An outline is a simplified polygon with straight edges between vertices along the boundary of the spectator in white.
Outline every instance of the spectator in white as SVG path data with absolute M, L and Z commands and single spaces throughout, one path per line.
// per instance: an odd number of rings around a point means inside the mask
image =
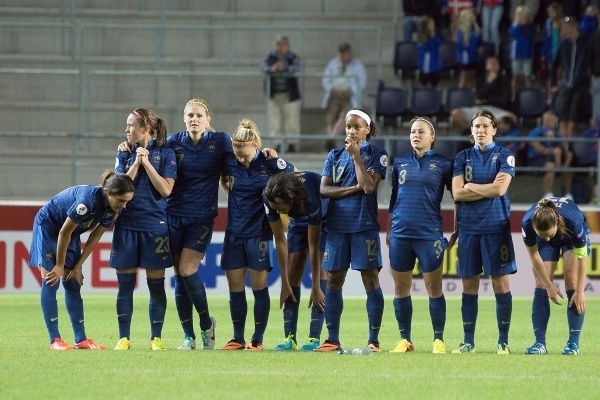
M 285 135 L 296 136 L 300 135 L 300 122 L 301 102 L 297 77 L 292 75 L 300 70 L 300 59 L 290 48 L 288 36 L 278 35 L 276 39 L 276 50 L 269 53 L 262 62 L 261 71 L 270 76 L 269 121 L 271 135 L 277 137 Z M 298 138 L 287 140 L 287 152 L 295 152 L 298 148 Z M 281 142 L 275 146 L 277 151 L 281 150 Z
M 326 109 L 327 134 L 330 136 L 342 135 L 345 131 L 345 116 L 349 110 L 362 108 L 362 93 L 366 86 L 367 82 L 367 74 L 363 63 L 352 55 L 350 43 L 341 43 L 338 47 L 338 57 L 331 59 L 325 69 L 322 79 L 322 85 L 325 91 L 325 95 L 322 102 L 322 107 Z M 328 149 L 335 147 L 335 141 L 331 140 L 327 142 Z

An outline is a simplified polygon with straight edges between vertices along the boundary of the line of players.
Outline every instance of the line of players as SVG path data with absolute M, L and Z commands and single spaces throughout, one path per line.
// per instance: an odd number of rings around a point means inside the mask
M 145 269 L 149 292 L 150 348 L 164 351 L 161 335 L 166 310 L 165 269 L 174 266 L 176 306 L 184 334 L 179 350 L 195 350 L 194 309 L 198 315 L 202 349 L 214 349 L 216 320 L 210 315 L 205 288 L 198 269 L 212 236 L 217 211 L 219 186 L 228 193 L 228 216 L 221 263 L 228 280 L 233 337 L 221 350 L 261 350 L 271 305 L 267 279 L 271 266 L 269 255 L 274 240 L 281 276 L 280 308 L 283 307 L 285 340 L 274 348 L 279 351 L 296 350 L 301 278 L 308 258 L 313 279 L 309 302 L 311 313 L 309 339 L 299 350 L 322 352 L 342 351 L 339 333 L 343 304 L 342 290 L 348 269 L 359 270 L 365 288 L 369 331 L 367 347 L 381 353 L 379 336 L 385 301 L 379 282 L 381 258 L 377 209 L 377 187 L 387 174 L 387 152 L 369 143 L 377 129 L 364 109 L 351 110 L 346 116 L 346 145 L 329 151 L 321 174 L 301 172 L 270 149 L 261 149 L 261 137 L 254 122 L 244 118 L 231 137 L 210 127 L 211 113 L 205 100 L 193 99 L 186 104 L 183 118 L 187 130 L 168 136 L 165 124 L 151 109 L 137 108 L 127 116 L 126 141 L 119 146 L 114 172 L 106 172 L 101 186 L 76 186 L 60 192 L 39 211 L 34 222 L 30 266 L 39 268 L 42 278 L 41 304 L 53 351 L 73 348 L 59 334 L 56 292 L 61 281 L 77 349 L 105 349 L 85 335 L 83 305 L 80 289 L 83 282 L 82 265 L 105 230 L 115 222 L 110 264 L 116 271 L 119 289 L 116 304 L 120 338 L 114 350 L 129 350 L 134 288 L 138 267 Z M 494 143 L 497 121 L 493 114 L 483 108 L 471 118 L 472 147 L 459 153 L 453 163 L 435 152 L 436 129 L 430 119 L 419 117 L 411 121 L 410 141 L 414 151 L 395 158 L 386 238 L 395 288 L 393 305 L 401 338 L 390 353 L 414 352 L 411 335 L 412 303 L 410 292 L 413 266 L 418 259 L 429 297 L 429 307 L 433 333 L 433 353 L 445 353 L 446 302 L 442 290 L 442 261 L 445 250 L 458 242 L 458 273 L 463 282 L 462 309 L 464 339 L 452 353 L 474 352 L 480 274 L 490 275 L 495 295 L 498 330 L 498 354 L 509 354 L 508 337 L 513 308 L 508 276 L 517 272 L 509 222 L 510 203 L 506 192 L 516 171 L 513 152 Z M 589 231 L 583 213 L 569 199 L 549 198 L 534 204 L 522 220 L 523 236 L 531 260 L 536 283 L 532 311 L 535 342 L 525 354 L 546 354 L 546 332 L 550 314 L 550 300 L 558 304 L 563 295 L 553 284 L 553 274 L 562 251 L 564 260 L 569 337 L 562 354 L 579 355 L 579 338 L 585 311 L 584 285 L 589 252 Z M 455 202 L 454 231 L 448 240 L 443 236 L 440 206 L 445 188 L 451 192 Z M 249 342 L 244 338 L 247 309 L 245 284 L 248 274 L 253 292 L 255 330 Z M 79 235 L 91 229 L 90 237 L 81 251 Z M 289 215 L 287 237 L 279 214 Z M 328 332 L 327 340 L 320 340 L 324 319 Z

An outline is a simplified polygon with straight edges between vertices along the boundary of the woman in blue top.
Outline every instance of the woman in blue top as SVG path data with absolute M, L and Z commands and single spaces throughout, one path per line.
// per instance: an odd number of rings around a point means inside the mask
M 221 186 L 228 194 L 228 215 L 220 267 L 225 270 L 230 292 L 230 311 L 233 324 L 234 336 L 221 350 L 263 350 L 263 337 L 267 325 L 270 308 L 270 298 L 268 286 L 268 274 L 271 269 L 270 250 L 273 245 L 273 234 L 266 216 L 262 193 L 270 176 L 283 172 L 294 171 L 294 166 L 281 159 L 269 159 L 259 151 L 261 144 L 260 134 L 254 122 L 248 119 L 243 119 L 233 135 L 233 154 L 226 156 L 223 175 L 220 182 Z M 246 345 L 244 336 L 247 308 L 245 287 L 248 272 L 255 301 L 254 310 L 255 330 L 250 342 Z M 281 295 L 287 297 L 291 292 L 287 278 L 285 263 L 285 247 L 278 244 L 276 248 L 282 281 Z M 280 299 L 281 305 L 285 299 Z
M 456 46 L 456 60 L 461 69 L 459 77 L 458 87 L 461 88 L 467 87 L 471 88 L 475 86 L 475 76 L 478 60 L 478 51 L 480 39 L 480 29 L 477 23 L 477 19 L 473 9 L 466 9 L 460 12 L 459 18 L 459 22 L 454 39 Z
M 308 257 L 310 264 L 312 283 L 309 305 L 311 309 L 311 321 L 308 341 L 300 347 L 300 351 L 314 351 L 320 344 L 320 338 L 324 317 L 323 311 L 327 281 L 325 272 L 321 266 L 325 250 L 326 226 L 323 216 L 327 209 L 328 199 L 320 199 L 320 175 L 307 171 L 290 174 L 279 174 L 271 177 L 263 192 L 269 220 L 277 243 L 283 243 L 282 247 L 287 246 L 288 255 L 287 262 L 289 280 L 293 295 L 286 298 L 283 312 L 285 341 L 275 346 L 275 351 L 297 350 L 297 325 L 302 279 Z M 286 240 L 281 214 L 289 215 L 288 233 Z
M 590 253 L 589 231 L 585 216 L 571 199 L 552 197 L 540 201 L 532 206 L 523 217 L 522 224 L 523 237 L 533 268 L 536 285 L 532 307 L 532 321 L 536 342 L 525 350 L 525 354 L 546 354 L 546 333 L 550 315 L 549 298 L 558 305 L 563 295 L 553 282 L 554 274 L 562 251 L 565 289 L 568 298 L 567 317 L 569 332 L 569 338 L 562 352 L 565 355 L 579 355 L 579 339 L 584 320 L 586 305 L 584 289 Z
M 458 255 L 457 273 L 462 278 L 463 288 L 461 313 L 463 321 L 464 340 L 453 353 L 466 353 L 473 352 L 475 348 L 474 338 L 478 311 L 478 294 L 481 274 L 490 275 L 496 299 L 496 313 L 499 332 L 497 354 L 510 354 L 508 346 L 508 336 L 512 312 L 512 296 L 510 290 L 508 275 L 516 272 L 517 268 L 515 259 L 509 220 L 510 204 L 507 193 L 508 187 L 515 173 L 515 159 L 513 153 L 508 149 L 495 145 L 494 140 L 497 130 L 497 120 L 489 110 L 481 109 L 471 119 L 471 131 L 472 141 L 475 145 L 458 153 L 454 161 L 452 185 L 453 198 L 457 203 Z
M 127 144 L 131 146 L 131 151 L 121 151 L 117 153 L 115 171 L 126 174 L 133 179 L 136 190 L 134 197 L 115 224 L 110 260 L 110 266 L 116 270 L 119 290 L 117 296 L 116 306 L 119 328 L 119 339 L 114 350 L 128 350 L 130 346 L 130 332 L 133 309 L 133 294 L 135 286 L 138 266 L 146 270 L 147 285 L 150 293 L 149 314 L 151 328 L 150 343 L 151 350 L 165 350 L 161 337 L 167 302 L 164 283 L 165 269 L 171 267 L 172 263 L 169 244 L 169 234 L 167 218 L 167 198 L 171 193 L 177 174 L 177 165 L 174 151 L 166 145 L 167 131 L 163 120 L 151 110 L 138 107 L 129 114 L 126 123 Z
M 369 328 L 368 346 L 374 351 L 381 352 L 378 338 L 384 307 L 384 300 L 378 276 L 381 265 L 377 194 L 377 188 L 381 180 L 385 178 L 387 167 L 387 153 L 382 149 L 370 144 L 368 140 L 376 135 L 376 128 L 364 109 L 353 109 L 346 114 L 345 123 L 346 138 L 344 147 L 330 151 L 324 164 L 320 189 L 322 196 L 330 199 L 326 216 L 328 227 L 328 233 L 323 265 L 328 277 L 325 310 L 329 338 L 314 351 L 326 352 L 340 350 L 339 329 L 343 305 L 342 288 L 349 268 L 360 271 L 367 296 L 367 309 Z
M 117 217 L 120 210 L 133 198 L 134 184 L 128 176 L 110 171 L 103 173 L 101 186 L 81 185 L 63 190 L 42 207 L 34 219 L 29 265 L 38 268 L 42 277 L 41 306 L 50 338 L 50 350 L 69 350 L 73 348 L 61 337 L 58 327 L 58 310 L 56 294 L 61 280 L 65 291 L 65 301 L 75 336 L 75 349 L 105 349 L 86 336 L 84 324 L 84 312 L 80 289 L 83 282 L 82 266 L 104 233 Z M 82 251 L 80 235 L 87 231 L 91 232 Z
M 445 188 L 451 192 L 452 172 L 452 162 L 434 151 L 435 131 L 431 120 L 421 117 L 415 117 L 411 122 L 410 140 L 413 151 L 395 158 L 392 175 L 392 191 L 390 200 L 386 241 L 389 247 L 390 263 L 395 284 L 394 308 L 401 339 L 391 352 L 402 353 L 415 351 L 411 338 L 411 323 L 413 310 L 411 295 L 412 278 L 415 261 L 419 260 L 419 265 L 429 297 L 429 309 L 434 334 L 433 353 L 446 353 L 443 337 L 446 317 L 446 304 L 442 289 L 442 263 L 445 251 L 449 244 L 443 235 L 440 206 Z M 454 241 L 456 236 L 452 236 L 450 246 Z
M 510 28 L 509 32 L 511 39 L 511 49 L 510 53 L 512 76 L 511 99 L 514 101 L 518 85 L 527 87 L 531 87 L 532 66 L 534 54 L 534 43 L 535 29 L 531 21 L 531 17 L 529 9 L 525 6 L 520 6 L 516 9 L 513 23 Z
M 434 19 L 430 17 L 425 17 L 421 23 L 418 33 L 417 51 L 419 70 L 419 79 L 422 85 L 427 86 L 437 87 L 440 79 L 440 74 L 442 67 L 440 53 L 440 47 L 443 41 L 440 35 L 436 34 L 436 27 Z

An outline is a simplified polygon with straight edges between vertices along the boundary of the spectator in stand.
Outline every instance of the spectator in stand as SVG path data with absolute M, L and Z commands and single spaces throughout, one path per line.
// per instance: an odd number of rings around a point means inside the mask
M 521 135 L 521 131 L 516 126 L 515 120 L 510 115 L 505 115 L 498 119 L 497 137 L 504 138 L 513 138 L 518 139 Z M 523 165 L 526 157 L 526 146 L 525 142 L 515 140 L 517 141 L 501 141 L 500 145 L 512 151 L 515 156 L 517 166 Z
M 269 53 L 263 61 L 261 71 L 269 76 L 270 80 L 269 107 L 269 119 L 271 135 L 277 137 L 285 135 L 296 136 L 300 134 L 300 121 L 301 103 L 297 77 L 289 75 L 300 71 L 300 59 L 295 53 L 291 51 L 288 37 L 280 35 L 276 39 L 276 50 Z M 295 152 L 298 147 L 298 139 L 287 140 L 287 152 Z M 277 152 L 282 148 L 280 143 L 276 148 Z
M 600 139 L 600 118 L 595 118 L 592 122 L 592 126 L 583 132 L 582 131 L 581 137 L 586 138 Z M 593 157 L 590 163 L 582 163 L 580 159 L 579 161 L 576 154 L 574 154 L 574 165 L 578 167 L 582 167 L 597 166 L 598 146 L 597 142 L 592 144 L 593 153 Z M 593 188 L 591 202 L 592 204 L 597 206 L 600 205 L 598 194 L 597 179 L 597 171 L 595 171 L 593 175 Z
M 418 32 L 423 21 L 427 17 L 433 18 L 438 29 L 441 24 L 441 15 L 438 0 L 404 0 L 403 3 L 404 18 L 403 22 L 404 36 L 404 41 L 413 41 L 413 33 Z
M 600 121 L 600 30 L 597 30 L 592 37 L 590 49 L 590 65 L 592 81 L 591 85 L 592 87 L 592 101 L 593 99 L 592 117 L 596 122 Z M 600 18 L 599 14 L 598 18 Z
M 456 44 L 457 58 L 457 62 L 460 67 L 460 71 L 458 87 L 462 88 L 467 87 L 473 87 L 475 83 L 475 76 L 478 60 L 478 53 L 480 41 L 480 29 L 477 23 L 476 16 L 473 9 L 466 9 L 461 11 L 454 39 Z
M 586 10 L 579 27 L 580 34 L 586 37 L 593 35 L 598 29 L 598 18 L 600 14 L 597 6 L 591 5 L 586 8 Z
M 338 45 L 338 57 L 331 59 L 327 65 L 323 74 L 322 83 L 325 93 L 322 103 L 322 107 L 326 109 L 327 132 L 329 136 L 335 136 L 343 134 L 345 130 L 345 116 L 350 109 L 362 108 L 362 93 L 366 86 L 367 82 L 367 75 L 366 70 L 362 62 L 353 56 L 350 44 L 345 42 Z M 333 148 L 336 144 L 334 140 L 327 141 L 327 150 Z
M 560 66 L 560 78 L 553 74 L 552 78 L 552 92 L 558 92 L 556 100 L 556 110 L 559 117 L 559 132 L 566 137 L 573 137 L 575 132 L 575 123 L 579 118 L 580 110 L 585 109 L 586 101 L 590 88 L 589 56 L 592 51 L 588 48 L 589 42 L 578 31 L 578 21 L 573 17 L 565 17 L 561 29 L 561 41 L 557 55 L 553 63 L 553 72 L 557 72 Z
M 509 0 L 510 8 L 510 16 L 514 16 L 518 7 L 523 6 L 527 7 L 530 13 L 530 15 L 533 19 L 537 15 L 540 7 L 540 0 Z M 561 0 L 561 4 L 565 1 Z
M 532 64 L 533 64 L 534 48 L 533 42 L 535 34 L 535 30 L 532 21 L 529 9 L 525 6 L 519 6 L 515 11 L 513 23 L 509 31 L 511 39 L 511 50 L 510 54 L 511 60 L 512 79 L 511 88 L 511 100 L 514 101 L 517 89 L 517 87 L 521 87 L 523 83 L 526 88 L 531 87 Z
M 443 41 L 440 35 L 436 34 L 436 27 L 434 19 L 430 17 L 425 17 L 422 21 L 418 34 L 418 41 L 417 48 L 419 71 L 419 80 L 423 86 L 437 87 L 440 79 L 441 62 L 439 49 Z
M 495 54 L 499 54 L 500 38 L 499 25 L 503 15 L 504 9 L 504 0 L 483 0 L 481 12 L 482 26 L 483 30 L 482 37 L 484 42 L 490 42 L 494 44 Z
M 527 157 L 527 166 L 544 167 L 545 171 L 542 182 L 544 198 L 554 197 L 553 190 L 555 175 L 555 167 L 567 167 L 571 165 L 573 156 L 572 152 L 569 151 L 567 142 L 549 141 L 543 141 L 544 138 L 560 138 L 561 136 L 557 130 L 557 125 L 558 119 L 556 115 L 553 111 L 546 111 L 542 117 L 542 125 L 536 128 L 529 133 L 529 137 L 534 138 L 540 138 L 540 141 L 534 141 L 529 143 Z M 574 200 L 571 193 L 572 173 L 563 172 L 563 183 L 564 197 Z
M 476 92 L 475 107 L 467 107 L 450 110 L 454 128 L 461 132 L 466 130 L 470 133 L 469 123 L 469 119 L 483 106 L 499 118 L 506 116 L 510 117 L 516 123 L 517 119 L 516 115 L 507 110 L 510 97 L 510 90 L 509 79 L 500 72 L 500 63 L 498 57 L 494 56 L 490 56 L 486 59 L 485 70 L 485 75 L 478 79 L 476 85 Z
M 443 14 L 448 14 L 450 21 L 451 34 L 453 38 L 459 25 L 459 21 L 461 13 L 465 10 L 474 10 L 478 0 L 442 0 L 441 2 Z
M 542 74 L 541 78 L 546 79 L 546 87 L 548 94 L 548 99 L 547 104 L 551 103 L 550 77 L 552 74 L 552 65 L 558 51 L 561 39 L 560 38 L 560 27 L 563 20 L 563 12 L 561 4 L 557 2 L 553 2 L 546 8 L 547 17 L 543 27 L 543 33 L 540 64 L 540 69 L 547 72 L 543 73 Z

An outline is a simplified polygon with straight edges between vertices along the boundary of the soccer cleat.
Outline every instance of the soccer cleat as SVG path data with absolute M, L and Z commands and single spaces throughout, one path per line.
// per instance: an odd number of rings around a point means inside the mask
M 214 349 L 215 343 L 215 337 L 216 319 L 212 317 L 211 318 L 212 323 L 210 328 L 209 329 L 205 331 L 201 331 L 201 335 L 203 346 L 203 350 L 209 350 Z
M 446 352 L 446 348 L 445 344 L 442 340 L 438 339 L 435 339 L 433 342 L 433 354 L 445 354 Z
M 395 348 L 389 351 L 391 353 L 403 353 L 412 352 L 414 351 L 414 347 L 412 343 L 406 339 L 401 339 L 400 341 L 396 343 Z
M 525 354 L 530 355 L 543 355 L 547 354 L 547 350 L 544 344 L 537 342 L 532 345 L 532 346 L 525 349 Z
M 99 345 L 95 343 L 94 343 L 93 339 L 89 338 L 88 338 L 83 341 L 79 343 L 76 343 L 74 347 L 76 349 L 99 350 L 105 350 L 106 348 L 105 346 Z
M 378 342 L 374 341 L 370 343 L 369 343 L 367 347 L 368 348 L 372 350 L 374 352 L 376 352 L 379 353 L 383 351 L 381 350 Z
M 235 341 L 235 339 L 232 339 L 225 345 L 220 348 L 220 350 L 244 350 L 245 346 L 245 343 L 240 343 Z
M 573 342 L 567 342 L 567 343 L 562 352 L 563 355 L 570 355 L 574 356 L 579 355 L 579 345 Z
M 125 337 L 119 339 L 114 349 L 115 350 L 129 350 L 130 348 L 130 340 Z
M 155 337 L 154 339 L 150 340 L 150 348 L 153 350 L 166 350 L 166 348 L 162 342 L 161 338 L 159 337 Z
M 71 346 L 65 341 L 61 338 L 55 338 L 55 339 L 52 344 L 48 347 L 52 350 L 71 350 L 74 348 Z
M 475 346 L 469 343 L 461 343 L 458 348 L 452 351 L 452 354 L 456 354 L 471 353 L 475 352 Z
M 195 350 L 196 348 L 196 344 L 195 339 L 194 339 L 190 337 L 185 337 L 183 343 L 176 349 L 185 351 L 190 350 Z
M 314 350 L 316 352 L 330 352 L 337 351 L 341 350 L 341 345 L 336 343 L 330 342 L 329 340 L 325 340 L 325 342 Z
M 317 348 L 318 348 L 320 344 L 320 340 L 316 338 L 309 338 L 306 343 L 299 348 L 300 351 L 313 351 Z
M 262 343 L 255 340 L 252 340 L 249 345 L 245 347 L 245 350 L 250 351 L 261 351 L 263 350 L 263 346 Z
M 297 344 L 295 340 L 294 335 L 290 333 L 283 342 L 278 344 L 274 347 L 274 351 L 295 351 L 299 348 L 297 348 Z
M 500 355 L 509 355 L 510 353 L 510 351 L 508 345 L 505 343 L 499 343 L 498 345 L 497 354 Z

